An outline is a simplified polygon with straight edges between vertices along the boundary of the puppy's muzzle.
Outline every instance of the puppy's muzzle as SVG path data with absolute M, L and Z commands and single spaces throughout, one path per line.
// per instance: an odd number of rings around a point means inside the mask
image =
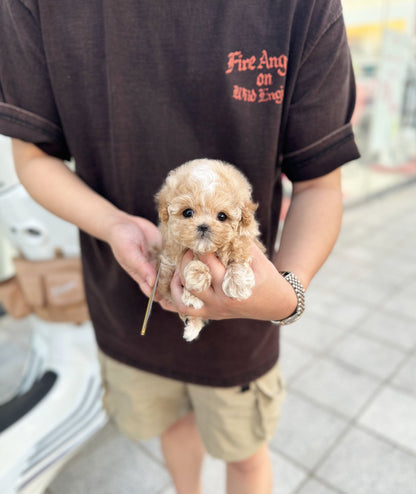
M 201 224 L 197 226 L 197 231 L 199 235 L 201 238 L 204 237 L 209 236 L 210 232 L 210 229 L 208 225 L 206 224 Z

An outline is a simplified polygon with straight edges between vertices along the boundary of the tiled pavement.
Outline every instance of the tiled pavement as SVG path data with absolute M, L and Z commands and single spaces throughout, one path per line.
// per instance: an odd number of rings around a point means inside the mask
M 340 238 L 331 256 L 308 290 L 308 310 L 297 324 L 283 328 L 281 365 L 287 387 L 287 398 L 283 406 L 280 424 L 271 446 L 274 469 L 274 494 L 416 494 L 416 197 L 416 182 L 364 203 L 347 209 Z M 136 444 L 119 435 L 109 423 L 66 466 L 48 488 L 48 494 L 175 494 L 164 466 L 158 442 L 154 440 Z M 224 468 L 221 462 L 208 458 L 204 467 L 203 480 L 205 494 L 224 494 Z M 24 337 L 11 342 L 7 335 L 8 320 L 4 318 L 0 328 L 0 356 L 6 356 L 10 372 L 16 366 L 9 350 L 21 351 L 25 344 Z M 7 367 L 4 359 L 1 368 L 2 372 Z

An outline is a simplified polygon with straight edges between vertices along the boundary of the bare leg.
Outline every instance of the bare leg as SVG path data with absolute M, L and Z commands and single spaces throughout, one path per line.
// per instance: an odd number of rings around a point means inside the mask
M 161 444 L 167 467 L 171 475 L 178 494 L 201 494 L 201 470 L 205 451 L 198 431 L 195 424 L 194 414 L 191 412 L 171 426 L 168 430 L 163 433 L 161 437 Z
M 227 494 L 271 494 L 272 482 L 272 471 L 269 451 L 265 443 L 254 455 L 247 459 L 239 462 L 227 463 Z

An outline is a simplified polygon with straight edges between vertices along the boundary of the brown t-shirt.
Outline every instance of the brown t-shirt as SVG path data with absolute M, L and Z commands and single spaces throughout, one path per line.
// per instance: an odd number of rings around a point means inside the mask
M 188 160 L 204 157 L 226 160 L 238 166 L 252 182 L 264 244 L 272 255 L 280 213 L 282 172 L 294 181 L 316 178 L 358 157 L 350 122 L 355 99 L 355 89 L 340 0 L 182 0 L 157 2 L 149 0 L 114 1 L 88 0 L 2 0 L 0 10 L 0 133 L 32 142 L 53 156 L 75 159 L 77 173 L 92 188 L 129 213 L 157 221 L 153 197 L 169 170 Z M 81 233 L 82 255 L 90 311 L 99 347 L 111 357 L 148 371 L 195 383 L 228 386 L 249 382 L 269 369 L 279 356 L 279 329 L 266 322 L 246 320 L 210 322 L 196 342 L 188 343 L 182 338 L 183 324 L 175 314 L 165 313 L 156 303 L 145 337 L 139 334 L 147 299 L 116 262 L 108 245 Z

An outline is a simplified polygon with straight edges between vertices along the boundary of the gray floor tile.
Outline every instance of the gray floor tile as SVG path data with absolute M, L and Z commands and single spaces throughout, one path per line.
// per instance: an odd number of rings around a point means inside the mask
M 322 315 L 318 316 L 311 314 L 305 314 L 299 321 L 292 325 L 282 328 L 283 338 L 295 342 L 304 347 L 312 350 L 316 352 L 322 352 L 334 343 L 346 330 L 344 327 L 340 327 L 332 322 L 323 318 Z
M 341 248 L 336 246 L 327 260 L 313 279 L 308 290 L 308 295 L 311 293 L 318 293 L 322 290 L 330 290 L 341 285 L 344 280 L 352 275 L 352 273 L 355 269 L 348 260 L 347 256 L 343 252 Z M 356 272 L 359 272 L 358 268 Z
M 154 494 L 177 494 L 177 493 L 174 487 L 172 486 L 168 486 L 161 491 Z M 47 493 L 46 493 L 44 494 L 49 494 Z
M 298 377 L 292 382 L 291 386 L 293 389 L 310 398 L 314 401 L 339 413 L 347 417 L 352 417 L 356 415 L 362 407 L 375 391 L 379 384 L 377 380 L 361 373 L 360 371 L 345 367 L 325 358 L 319 358 Z
M 324 291 L 330 289 L 334 290 L 337 297 L 341 299 L 346 296 L 345 302 L 354 304 L 357 314 L 347 312 L 347 320 L 359 321 L 363 303 L 374 309 L 387 299 L 396 288 L 400 286 L 402 275 L 395 270 L 387 271 L 384 266 L 386 254 L 393 248 L 388 241 L 389 232 L 381 233 L 388 240 L 380 243 L 379 235 L 372 235 L 371 242 L 368 241 L 368 230 L 364 236 L 365 241 L 357 242 L 351 245 L 343 246 L 341 242 L 337 244 L 334 251 L 315 278 L 311 285 L 312 291 L 317 280 L 318 286 L 317 297 L 319 298 Z M 335 277 L 337 283 L 332 283 Z M 319 307 L 318 303 L 314 304 Z
M 357 217 L 357 210 L 349 209 L 348 214 L 344 214 L 342 227 L 337 241 L 336 247 L 340 249 L 345 249 L 348 247 L 353 247 L 358 244 L 364 238 L 368 235 L 368 233 L 371 228 L 367 223 L 362 221 L 362 218 Z
M 344 494 L 411 494 L 415 492 L 416 478 L 415 457 L 405 453 L 385 442 L 359 429 L 353 429 L 340 443 L 317 472 L 317 477 L 321 478 L 331 485 L 339 488 Z
M 338 246 L 345 258 L 345 263 L 343 267 L 347 278 L 351 277 L 357 279 L 364 274 L 371 273 L 374 269 L 374 265 L 376 261 L 374 250 L 368 244 L 368 239 L 366 235 L 365 240 L 364 240 L 345 247 Z M 351 267 L 351 272 L 347 269 Z
M 401 240 L 399 244 L 396 248 L 394 252 L 395 260 L 400 262 L 407 266 L 413 273 L 416 268 L 416 249 L 415 251 L 416 243 L 416 237 L 414 233 L 414 220 L 412 220 L 412 227 L 413 231 L 403 240 Z M 409 238 L 411 238 L 414 240 L 409 242 Z
M 392 384 L 399 387 L 408 392 L 412 393 L 416 396 L 416 354 L 413 354 L 412 357 L 407 360 L 403 366 L 395 376 L 392 381 Z
M 160 441 L 159 438 L 154 438 L 152 439 L 144 440 L 139 443 L 139 447 L 143 449 L 148 455 L 152 457 L 157 461 L 161 463 L 165 463 L 164 462 Z
M 30 348 L 32 332 L 32 328 L 26 319 L 18 320 L 14 320 L 8 316 L 2 316 L 0 319 L 0 403 L 6 402 L 14 395 L 24 375 L 25 366 Z
M 416 397 L 389 387 L 387 387 L 378 395 L 362 415 L 359 420 L 359 423 L 368 428 L 387 438 L 391 441 L 400 445 L 410 450 L 416 454 Z M 415 461 L 415 473 L 416 471 L 416 459 Z
M 322 320 L 332 324 L 333 327 L 343 329 L 356 328 L 358 324 L 369 312 L 368 305 L 359 300 L 344 296 L 340 297 L 335 290 L 331 292 L 322 292 L 314 297 L 308 309 L 310 313 L 318 317 Z
M 93 438 L 66 466 L 49 487 L 51 494 L 130 494 L 138 492 L 142 494 L 154 494 L 160 491 L 170 483 L 170 478 L 164 468 L 150 458 L 134 443 L 117 433 L 111 425 L 108 425 Z
M 348 335 L 331 349 L 330 354 L 345 363 L 354 366 L 375 377 L 383 380 L 390 376 L 393 372 L 403 360 L 406 355 L 403 351 L 393 348 L 373 339 L 353 333 Z
M 411 350 L 416 344 L 416 333 L 415 328 L 416 324 L 414 319 L 401 315 L 394 315 L 387 313 L 382 309 L 373 312 L 360 324 L 358 331 L 371 336 L 389 344 L 405 350 Z
M 393 315 L 402 316 L 402 315 L 407 316 L 413 319 L 415 326 L 416 324 L 416 307 L 415 302 L 416 286 L 416 282 L 413 276 L 412 277 L 411 283 L 407 283 L 403 282 L 401 289 L 397 290 L 390 299 L 384 306 L 384 310 L 389 312 Z
M 293 494 L 296 490 L 306 478 L 307 474 L 306 472 L 276 452 L 271 452 L 271 455 L 273 467 L 273 483 L 272 494 Z
M 384 260 L 392 256 L 401 243 L 400 239 L 392 235 L 392 228 L 395 228 L 395 225 L 387 224 L 389 225 L 379 224 L 367 234 L 359 246 L 365 249 L 368 253 L 373 254 L 370 258 L 370 262 L 376 264 L 380 259 Z
M 277 432 L 271 442 L 271 448 L 289 457 L 309 470 L 313 469 L 347 426 L 346 420 L 340 418 L 300 397 L 295 395 L 289 391 L 285 403 L 283 404 Z
M 315 479 L 311 478 L 307 482 L 296 494 L 338 494 L 339 492 L 340 491 L 336 491 L 331 488 L 326 486 L 321 482 Z
M 6 345 L 0 345 L 0 404 L 9 401 L 15 394 L 24 376 L 24 367 L 25 357 L 17 346 L 13 343 L 9 343 Z
M 283 379 L 284 379 L 285 383 L 289 383 L 293 377 L 297 375 L 298 372 L 314 359 L 315 355 L 308 350 L 305 349 L 290 341 L 282 331 L 282 336 L 280 346 L 280 350 L 279 363 Z
M 384 283 L 379 280 L 377 284 L 372 281 L 365 278 L 363 279 L 356 279 L 350 278 L 343 281 L 337 289 L 340 293 L 358 299 L 363 302 L 370 304 L 375 307 L 383 303 L 387 298 L 391 292 L 392 288 L 388 283 Z
M 223 461 L 207 456 L 204 461 L 202 475 L 202 485 L 204 494 L 216 494 L 225 493 L 226 479 L 226 469 L 225 464 Z
M 402 290 L 410 292 L 410 302 L 412 298 L 411 294 L 415 287 L 414 281 L 416 277 L 416 264 L 414 264 L 412 260 L 407 261 L 404 259 L 400 258 L 401 253 L 399 249 L 391 253 L 391 256 L 380 260 L 376 266 L 377 271 L 383 279 L 389 281 L 396 289 L 392 298 L 395 299 L 394 295 Z M 392 305 L 392 309 L 396 314 L 398 308 L 401 315 L 400 306 Z M 415 317 L 415 312 L 411 311 L 411 316 Z M 416 249 L 416 245 L 412 248 Z M 407 256 L 404 252 L 403 256 Z

